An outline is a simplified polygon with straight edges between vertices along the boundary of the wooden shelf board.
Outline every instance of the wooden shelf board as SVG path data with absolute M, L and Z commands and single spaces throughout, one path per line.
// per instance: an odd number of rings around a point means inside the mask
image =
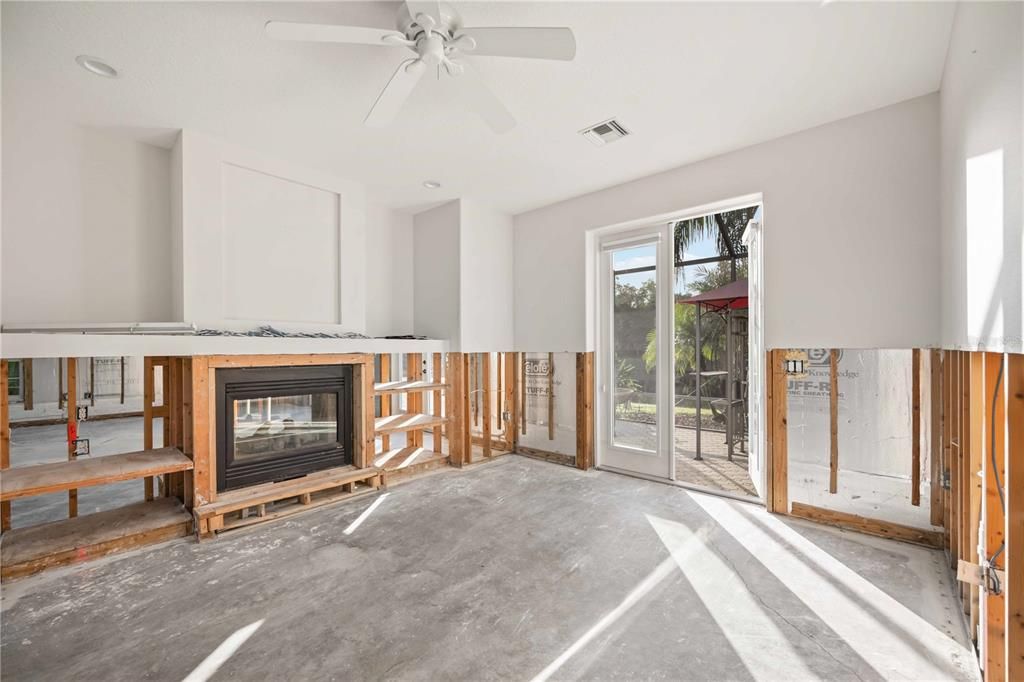
M 344 466 L 313 473 L 299 478 L 281 482 L 264 484 L 218 494 L 218 500 L 203 504 L 195 509 L 200 519 L 220 515 L 255 506 L 332 488 L 369 479 L 380 474 L 381 470 L 375 467 L 357 469 L 353 466 Z
M 390 472 L 397 471 L 435 460 L 447 459 L 447 455 L 422 447 L 407 447 L 390 450 L 377 454 L 374 459 L 374 465 Z
M 188 535 L 191 531 L 192 517 L 176 498 L 159 498 L 152 501 L 136 503 L 115 509 L 33 526 L 13 529 L 4 533 L 0 554 L 3 579 L 29 575 L 48 567 L 66 564 Z
M 7 469 L 0 478 L 0 500 L 4 501 L 48 493 L 189 470 L 193 468 L 192 461 L 176 448 L 168 447 L 106 456 L 84 457 L 75 460 Z
M 380 417 L 375 420 L 375 431 L 379 434 L 385 434 L 423 429 L 430 429 L 443 424 L 447 421 L 444 417 L 417 413 L 402 413 L 384 417 Z
M 423 392 L 442 391 L 447 390 L 448 385 L 441 383 L 434 383 L 427 381 L 417 381 L 401 380 L 375 384 L 374 389 L 377 394 L 391 394 L 402 393 Z

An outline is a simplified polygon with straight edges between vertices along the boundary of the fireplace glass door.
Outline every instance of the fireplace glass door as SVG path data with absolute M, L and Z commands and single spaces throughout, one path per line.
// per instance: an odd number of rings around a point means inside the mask
M 312 446 L 329 446 L 337 441 L 338 431 L 336 394 L 319 392 L 285 396 L 238 399 L 234 400 L 233 454 L 235 461 L 243 461 L 292 450 L 303 449 Z
M 352 372 L 350 366 L 332 366 L 223 369 L 217 371 L 218 411 L 217 427 L 218 435 L 218 490 L 222 491 L 292 478 L 328 468 L 351 464 L 352 432 Z

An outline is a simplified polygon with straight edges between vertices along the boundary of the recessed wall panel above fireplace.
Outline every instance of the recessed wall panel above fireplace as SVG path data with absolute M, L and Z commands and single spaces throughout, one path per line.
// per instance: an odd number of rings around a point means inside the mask
M 352 464 L 353 440 L 353 371 L 350 365 L 270 367 L 221 369 L 216 370 L 217 420 L 217 492 L 293 478 L 324 469 Z

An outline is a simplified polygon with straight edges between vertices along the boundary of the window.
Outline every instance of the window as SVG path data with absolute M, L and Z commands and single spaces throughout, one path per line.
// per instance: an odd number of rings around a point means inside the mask
M 8 397 L 21 398 L 22 389 L 21 372 L 21 360 L 10 360 L 8 363 Z

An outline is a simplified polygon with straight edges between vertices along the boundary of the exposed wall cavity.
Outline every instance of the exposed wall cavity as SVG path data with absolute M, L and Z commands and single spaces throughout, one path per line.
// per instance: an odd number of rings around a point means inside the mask
M 807 349 L 810 361 L 805 377 L 789 378 L 787 395 L 789 496 L 791 501 L 922 528 L 930 527 L 930 410 L 929 353 L 921 353 L 920 392 L 918 397 L 921 417 L 920 506 L 911 503 L 912 477 L 912 350 L 841 350 L 837 366 L 838 404 L 838 448 L 837 491 L 830 493 L 831 428 L 829 351 L 825 349 Z

